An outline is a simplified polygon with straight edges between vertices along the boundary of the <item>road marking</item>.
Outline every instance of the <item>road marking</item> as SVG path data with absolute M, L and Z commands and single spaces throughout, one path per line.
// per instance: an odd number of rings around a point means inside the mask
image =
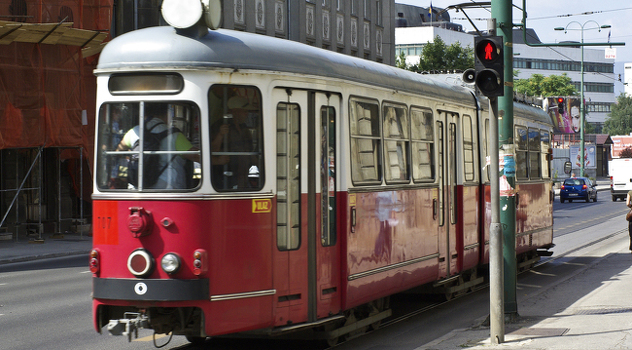
M 151 341 L 154 339 L 154 335 L 144 337 L 135 339 L 132 341 L 143 341 L 141 342 Z M 160 339 L 165 337 L 169 335 L 166 334 L 156 334 L 155 337 L 155 339 Z
M 79 272 L 82 274 L 91 273 L 91 271 L 87 270 L 89 271 Z

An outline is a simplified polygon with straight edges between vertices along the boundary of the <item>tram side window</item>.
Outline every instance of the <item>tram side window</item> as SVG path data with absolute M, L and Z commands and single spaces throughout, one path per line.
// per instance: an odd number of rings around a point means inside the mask
M 126 190 L 135 191 L 180 190 L 194 189 L 200 184 L 202 173 L 200 162 L 199 110 L 194 104 L 186 102 L 165 102 L 139 101 L 120 103 L 105 103 L 99 109 L 97 137 L 98 150 L 97 159 L 96 179 L 98 190 Z
M 422 109 L 413 107 L 410 112 L 411 118 L 411 144 L 412 174 L 414 182 L 426 182 L 433 181 L 435 177 L 434 158 L 433 160 L 434 148 L 433 116 L 431 110 Z
M 383 124 L 384 148 L 385 178 L 387 184 L 398 183 L 409 183 L 408 153 L 407 155 L 409 139 L 409 126 L 407 110 L 405 106 L 397 106 L 384 104 L 383 113 L 384 117 Z
M 260 190 L 263 186 L 265 178 L 265 172 L 263 166 L 263 146 L 261 100 L 261 94 L 257 88 L 249 86 L 225 85 L 213 85 L 208 92 L 211 144 L 211 159 L 212 173 L 211 178 L 213 186 L 217 191 L 253 191 Z
M 463 119 L 463 141 L 464 163 L 464 177 L 466 181 L 475 181 L 475 163 L 474 152 L 475 146 L 474 137 L 472 129 L 472 119 L 469 115 L 464 115 L 462 121 Z
M 541 156 L 540 149 L 540 130 L 538 129 L 528 128 L 529 142 L 529 178 L 533 180 L 541 178 L 541 164 L 540 160 Z
M 549 132 L 542 130 L 540 131 L 541 153 L 541 159 L 542 177 L 547 179 L 551 177 L 550 170 L 550 160 L 546 158 L 549 154 L 550 146 L 550 139 Z
M 381 182 L 380 159 L 380 138 L 379 115 L 379 105 L 374 101 L 355 99 L 351 99 L 349 104 L 350 106 L 350 131 L 351 161 L 352 181 L 356 184 L 375 184 Z
M 515 162 L 516 172 L 516 179 L 528 179 L 528 133 L 526 127 L 515 126 L 515 134 L 516 156 Z

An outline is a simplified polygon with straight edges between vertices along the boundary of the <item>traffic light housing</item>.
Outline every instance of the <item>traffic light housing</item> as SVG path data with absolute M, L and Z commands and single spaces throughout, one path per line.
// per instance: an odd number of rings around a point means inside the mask
M 559 114 L 562 114 L 565 110 L 565 99 L 562 97 L 558 97 L 557 100 L 557 105 Z
M 504 96 L 504 77 L 503 38 L 498 36 L 475 37 L 475 84 L 479 91 L 485 96 Z

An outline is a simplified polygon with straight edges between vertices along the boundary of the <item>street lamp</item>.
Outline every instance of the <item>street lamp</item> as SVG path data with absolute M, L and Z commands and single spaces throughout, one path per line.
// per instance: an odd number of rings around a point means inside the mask
M 580 94 L 580 164 L 581 162 L 580 176 L 584 176 L 585 157 L 584 134 L 585 111 L 584 94 L 584 45 L 583 47 L 584 39 L 584 30 L 597 29 L 601 32 L 601 29 L 610 28 L 610 25 L 604 25 L 600 26 L 595 20 L 589 20 L 581 24 L 580 22 L 574 21 L 568 23 L 566 27 L 557 27 L 553 29 L 559 31 L 564 30 L 565 34 L 570 30 L 581 30 L 581 71 Z M 568 29 L 571 24 L 576 24 L 581 27 L 578 29 Z M 588 24 L 595 24 L 597 27 L 584 28 Z

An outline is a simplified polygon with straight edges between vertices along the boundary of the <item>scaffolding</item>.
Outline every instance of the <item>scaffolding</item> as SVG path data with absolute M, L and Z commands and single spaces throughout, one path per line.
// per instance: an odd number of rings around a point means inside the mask
M 4 172 L 0 175 L 1 182 L 0 193 L 4 210 L 0 224 L 0 235 L 6 236 L 10 235 L 12 240 L 19 241 L 22 228 L 26 231 L 25 236 L 36 241 L 43 241 L 44 223 L 54 223 L 53 234 L 61 234 L 64 227 L 75 227 L 82 239 L 87 222 L 84 211 L 84 149 L 80 147 L 57 147 L 49 148 L 39 147 L 37 148 L 21 148 L 0 151 L 0 164 L 11 164 L 12 176 Z M 67 150 L 78 152 L 78 166 L 68 167 L 68 171 L 64 172 L 62 165 L 67 159 L 63 159 L 62 154 Z M 55 174 L 51 177 L 45 177 L 43 154 L 46 150 L 51 156 L 54 149 L 54 157 L 49 161 L 55 161 Z M 55 183 L 56 192 L 53 197 L 57 200 L 50 199 L 44 193 L 46 187 L 51 187 Z M 48 207 L 56 204 L 56 220 L 50 220 L 48 214 L 54 211 Z M 26 163 L 22 158 L 32 158 L 28 169 L 25 173 L 20 171 Z M 64 208 L 77 208 L 68 213 Z M 77 205 L 72 205 L 72 198 L 76 198 Z M 15 188 L 3 188 L 10 185 L 15 183 Z M 13 232 L 8 232 L 9 224 L 13 227 Z M 68 187 L 69 191 L 64 191 L 64 184 Z M 8 222 L 10 217 L 14 218 L 13 222 Z M 71 206 L 64 202 L 71 201 Z M 32 152 L 36 154 L 29 157 Z

